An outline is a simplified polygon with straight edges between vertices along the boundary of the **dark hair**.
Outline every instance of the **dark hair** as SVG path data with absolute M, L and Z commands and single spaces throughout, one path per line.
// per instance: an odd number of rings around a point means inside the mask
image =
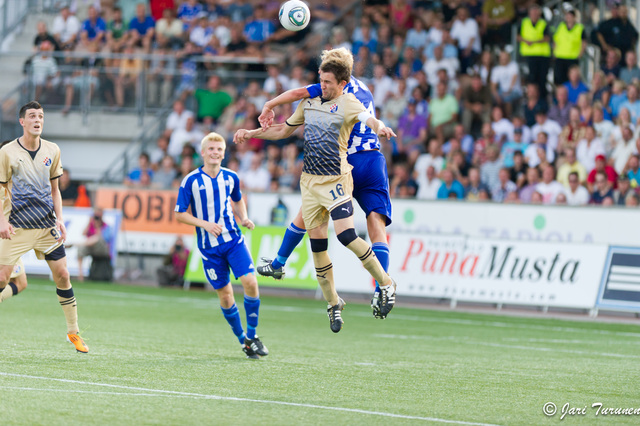
M 26 115 L 26 111 L 30 109 L 43 109 L 42 105 L 40 104 L 36 101 L 31 101 L 21 107 L 19 113 L 19 118 L 25 118 Z
M 327 61 L 320 66 L 320 70 L 323 72 L 332 73 L 336 78 L 338 85 L 343 81 L 349 83 L 350 79 L 350 72 L 347 66 L 336 61 Z

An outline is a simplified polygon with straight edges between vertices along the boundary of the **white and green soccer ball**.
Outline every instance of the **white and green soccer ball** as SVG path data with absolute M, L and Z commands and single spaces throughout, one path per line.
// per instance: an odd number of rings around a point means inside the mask
M 310 18 L 310 10 L 306 3 L 299 0 L 290 0 L 282 4 L 279 13 L 279 19 L 282 26 L 289 31 L 299 31 L 305 28 L 309 24 Z

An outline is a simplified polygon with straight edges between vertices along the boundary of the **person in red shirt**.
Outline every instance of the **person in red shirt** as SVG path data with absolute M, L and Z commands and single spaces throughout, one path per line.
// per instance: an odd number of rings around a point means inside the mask
M 617 174 L 614 168 L 606 163 L 606 157 L 601 154 L 596 156 L 595 161 L 595 167 L 589 174 L 587 178 L 587 188 L 591 194 L 594 190 L 594 184 L 596 180 L 596 175 L 598 171 L 603 171 L 607 175 L 607 179 L 611 185 L 614 190 L 617 186 Z

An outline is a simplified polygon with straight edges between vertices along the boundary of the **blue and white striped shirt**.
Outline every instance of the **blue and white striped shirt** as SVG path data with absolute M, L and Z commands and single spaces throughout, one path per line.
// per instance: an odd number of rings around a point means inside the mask
M 200 227 L 197 227 L 197 238 L 198 248 L 203 252 L 213 247 L 242 238 L 241 232 L 235 220 L 230 201 L 238 202 L 242 199 L 238 175 L 232 170 L 223 167 L 214 179 L 202 171 L 201 167 L 189 173 L 183 180 L 180 187 L 176 204 L 175 212 L 186 212 L 191 205 L 191 215 L 197 218 L 220 225 L 223 229 L 222 233 L 217 237 Z
M 380 149 L 380 142 L 377 134 L 364 123 L 358 121 L 355 125 L 349 137 L 347 153 L 349 155 L 357 152 Z M 354 94 L 372 116 L 375 117 L 375 108 L 373 100 L 373 96 L 366 84 L 351 76 L 350 82 L 343 88 L 343 93 L 350 93 Z M 306 88 L 311 98 L 314 98 L 322 95 L 321 88 L 320 83 L 307 86 Z

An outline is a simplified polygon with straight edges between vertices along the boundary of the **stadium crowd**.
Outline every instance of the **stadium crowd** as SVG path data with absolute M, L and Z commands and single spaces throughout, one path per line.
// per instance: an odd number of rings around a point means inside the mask
M 640 198 L 640 70 L 636 53 L 638 35 L 623 4 L 610 2 L 610 16 L 595 25 L 589 16 L 583 16 L 569 4 L 563 4 L 558 24 L 551 28 L 536 0 L 444 0 L 440 2 L 401 0 L 366 1 L 357 20 L 352 12 L 337 25 L 326 25 L 339 15 L 338 1 L 310 1 L 313 19 L 309 30 L 293 34 L 276 25 L 279 2 L 255 3 L 245 0 L 230 2 L 222 0 L 152 0 L 139 4 L 128 24 L 114 2 L 103 1 L 89 7 L 84 20 L 63 8 L 50 31 L 41 22 L 35 43 L 40 51 L 32 60 L 34 82 L 43 90 L 56 83 L 65 87 L 64 113 L 69 113 L 75 89 L 89 80 L 115 109 L 123 106 L 138 73 L 145 67 L 154 103 L 177 99 L 157 144 L 140 155 L 138 166 L 130 172 L 124 184 L 141 187 L 176 188 L 183 176 L 198 166 L 199 142 L 208 131 L 217 131 L 230 141 L 237 128 L 256 128 L 263 103 L 284 91 L 317 82 L 317 58 L 324 47 L 347 47 L 355 54 L 354 76 L 368 85 L 374 96 L 377 116 L 396 131 L 398 137 L 382 144 L 389 168 L 391 197 L 549 204 L 638 206 Z M 301 131 L 289 139 L 270 143 L 257 139 L 243 145 L 229 146 L 225 165 L 238 172 L 247 191 L 297 191 L 301 172 Z M 217 65 L 193 61 L 195 55 L 267 57 L 275 51 L 288 52 L 277 65 L 268 65 L 266 80 L 226 81 L 215 73 Z M 108 65 L 99 60 L 66 58 L 97 72 L 59 78 L 56 63 L 47 54 L 48 50 L 158 54 L 157 60 L 115 59 Z M 590 82 L 584 81 L 580 64 L 588 44 L 600 50 L 602 59 Z M 330 31 L 330 41 L 324 44 L 307 42 L 319 31 Z M 284 122 L 296 105 L 277 108 L 275 122 Z M 119 70 L 111 73 L 98 72 L 101 67 Z M 306 43 L 288 51 L 291 42 Z

